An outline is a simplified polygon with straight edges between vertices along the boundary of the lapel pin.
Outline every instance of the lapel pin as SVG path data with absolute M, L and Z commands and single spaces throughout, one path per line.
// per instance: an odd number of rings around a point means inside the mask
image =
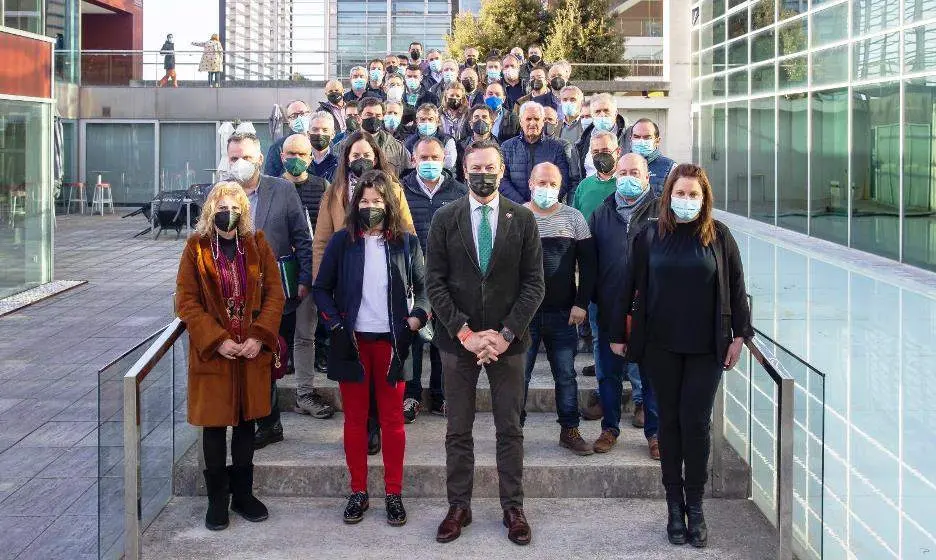
M 505 218 L 507 219 L 511 219 L 513 215 L 513 214 L 509 212 L 505 214 Z

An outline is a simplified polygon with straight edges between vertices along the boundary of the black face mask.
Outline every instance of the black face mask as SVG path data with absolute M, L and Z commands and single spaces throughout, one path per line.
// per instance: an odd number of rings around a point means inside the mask
M 542 59 L 540 55 L 535 54 L 531 54 L 530 56 L 529 54 L 528 60 L 534 65 L 539 63 Z
M 398 67 L 395 65 L 388 65 L 386 68 L 386 74 L 388 75 L 397 73 Z
M 368 207 L 366 208 L 359 208 L 357 217 L 358 227 L 362 230 L 366 231 L 378 227 L 382 225 L 385 219 L 385 209 L 377 207 Z M 359 162 L 363 160 L 355 160 Z
M 347 129 L 349 132 L 353 132 L 357 131 L 360 127 L 359 121 L 354 118 L 349 116 L 345 120 Z
M 343 98 L 343 94 L 336 92 L 332 92 L 327 94 L 327 98 L 330 103 L 337 105 Z
M 359 178 L 365 173 L 373 169 L 374 167 L 374 162 L 365 158 L 360 158 L 349 163 L 349 170 L 351 174 Z
M 597 154 L 593 155 L 593 162 L 596 169 L 599 173 L 606 174 L 610 174 L 613 170 L 616 163 L 614 155 L 610 153 L 602 152 Z
M 461 83 L 466 90 L 469 93 L 474 91 L 476 87 L 477 83 L 471 79 L 467 78 L 461 80 Z
M 474 67 L 476 63 L 476 58 L 474 57 L 466 57 L 465 62 L 465 66 L 470 67 Z
M 480 136 L 484 136 L 490 133 L 491 127 L 487 122 L 482 120 L 478 120 L 473 123 L 471 128 L 474 133 Z
M 229 211 L 225 210 L 217 212 L 214 216 L 214 224 L 217 229 L 224 232 L 229 232 L 233 230 L 237 227 L 241 214 L 236 211 Z
M 375 117 L 367 117 L 362 120 L 361 126 L 363 130 L 371 134 L 376 134 L 381 130 L 382 126 L 382 119 Z
M 492 195 L 497 189 L 497 174 L 491 173 L 468 173 L 468 184 L 470 189 L 478 196 L 482 198 L 486 198 Z
M 550 87 L 555 91 L 560 91 L 567 83 L 565 79 L 560 76 L 555 76 L 550 81 Z
M 309 134 L 309 139 L 311 144 L 313 148 L 319 151 L 323 151 L 329 146 L 331 139 L 330 135 L 320 134 Z M 356 121 L 351 120 L 357 125 Z
M 538 79 L 533 79 L 531 82 L 531 86 L 532 90 L 537 91 L 538 91 L 542 90 L 544 86 L 544 82 L 542 80 Z
M 458 99 L 456 99 L 451 98 L 446 100 L 446 106 L 450 109 L 454 110 L 458 109 L 461 105 L 461 101 Z
M 420 59 L 420 51 L 414 49 L 410 51 L 410 58 L 415 61 Z

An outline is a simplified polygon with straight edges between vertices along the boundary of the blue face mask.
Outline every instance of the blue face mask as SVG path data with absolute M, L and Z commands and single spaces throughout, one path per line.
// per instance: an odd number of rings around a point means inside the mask
M 368 72 L 371 82 L 381 82 L 384 76 L 384 72 L 380 69 L 373 69 Z
M 365 78 L 356 78 L 351 80 L 352 89 L 357 90 L 362 90 L 366 87 L 367 81 Z
M 418 163 L 417 168 L 418 175 L 423 179 L 433 181 L 438 179 L 441 177 L 443 168 L 443 163 L 438 161 L 425 161 Z
M 654 154 L 656 150 L 654 144 L 654 140 L 646 139 L 634 139 L 632 142 L 632 152 L 636 153 L 646 158 Z
M 386 114 L 383 119 L 385 128 L 391 131 L 395 130 L 400 125 L 401 119 L 394 114 Z
M 500 111 L 501 107 L 503 106 L 504 100 L 498 97 L 489 97 L 485 99 L 485 104 L 494 111 L 496 112 Z
M 671 200 L 671 209 L 679 220 L 684 221 L 690 221 L 694 220 L 699 216 L 702 206 L 702 199 L 697 199 L 679 198 L 673 197 Z
M 405 78 L 405 82 L 406 86 L 409 90 L 414 91 L 418 90 L 422 82 L 418 79 L 413 77 L 409 77 Z
M 640 180 L 635 177 L 628 175 L 624 175 L 616 178 L 616 192 L 623 197 L 629 199 L 634 199 L 640 196 L 644 191 L 644 187 Z
M 613 129 L 615 122 L 614 118 L 610 116 L 597 116 L 593 118 L 593 124 L 595 129 L 601 131 L 610 131 Z
M 487 70 L 486 74 L 489 81 L 491 82 L 500 80 L 502 75 L 501 70 L 497 70 L 491 69 L 492 70 Z
M 434 122 L 424 122 L 422 123 L 418 123 L 417 127 L 418 131 L 421 136 L 431 136 L 435 134 L 439 126 Z
M 559 190 L 557 189 L 539 187 L 534 189 L 532 200 L 537 206 L 544 210 L 550 208 L 558 202 L 559 194 Z
M 578 105 L 574 102 L 562 102 L 561 107 L 563 115 L 572 117 L 576 116 L 579 112 Z
M 588 127 L 592 125 L 594 120 L 590 117 L 581 117 L 581 122 L 583 129 Z
M 442 72 L 442 78 L 445 83 L 453 83 L 456 79 L 457 75 L 455 71 L 447 70 Z
M 440 59 L 437 59 L 429 61 L 428 65 L 431 71 L 433 72 L 437 72 L 441 69 L 442 63 Z

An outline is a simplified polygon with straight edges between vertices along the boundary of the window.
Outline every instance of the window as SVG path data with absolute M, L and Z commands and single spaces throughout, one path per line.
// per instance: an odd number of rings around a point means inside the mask
M 848 241 L 849 198 L 848 157 L 848 90 L 844 88 L 834 90 L 812 93 L 812 148 L 810 154 L 810 197 L 809 211 L 811 222 L 809 231 L 811 235 L 846 245 Z

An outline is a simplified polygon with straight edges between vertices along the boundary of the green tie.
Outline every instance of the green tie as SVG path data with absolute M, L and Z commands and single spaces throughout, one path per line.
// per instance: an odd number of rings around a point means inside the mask
M 482 212 L 482 217 L 478 229 L 478 249 L 479 265 L 482 273 L 486 274 L 492 251 L 493 239 L 491 225 L 488 217 L 491 207 L 483 204 L 480 208 Z

